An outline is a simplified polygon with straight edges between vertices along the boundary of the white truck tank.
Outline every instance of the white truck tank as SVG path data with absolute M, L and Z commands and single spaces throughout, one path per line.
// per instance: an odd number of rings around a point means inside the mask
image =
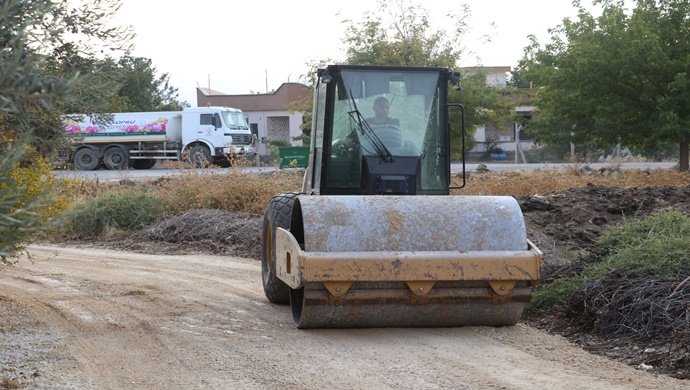
M 85 115 L 68 115 L 63 122 L 66 136 L 73 138 L 83 138 L 83 142 L 96 143 L 155 141 L 180 142 L 182 137 L 182 112 L 138 112 L 134 113 L 121 113 L 113 114 L 111 121 L 97 121 L 93 117 Z

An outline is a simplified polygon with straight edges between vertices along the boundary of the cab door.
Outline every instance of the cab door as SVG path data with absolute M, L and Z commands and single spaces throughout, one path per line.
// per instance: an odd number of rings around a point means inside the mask
M 219 114 L 220 113 L 204 113 L 200 115 L 200 124 L 197 132 L 200 139 L 206 140 L 213 145 L 214 148 L 224 147 L 224 136 L 223 123 Z M 214 156 L 216 151 L 211 151 Z

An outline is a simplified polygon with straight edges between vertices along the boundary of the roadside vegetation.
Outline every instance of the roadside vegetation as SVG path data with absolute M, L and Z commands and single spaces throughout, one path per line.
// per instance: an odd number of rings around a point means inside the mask
M 71 206 L 65 217 L 64 226 L 54 230 L 53 238 L 62 239 L 76 239 L 104 237 L 111 237 L 137 230 L 164 219 L 197 210 L 215 210 L 261 215 L 272 196 L 281 192 L 299 190 L 301 183 L 301 172 L 284 171 L 268 175 L 257 175 L 245 172 L 238 168 L 232 168 L 222 175 L 205 175 L 193 170 L 185 171 L 180 177 L 159 179 L 154 181 L 137 183 L 129 181 L 124 181 L 117 183 L 101 183 L 82 181 L 70 181 L 60 196 L 71 196 Z
M 574 301 L 578 307 L 583 301 L 581 292 L 610 279 L 624 279 L 624 284 L 629 284 L 630 278 L 621 276 L 651 277 L 678 283 L 690 276 L 690 243 L 687 239 L 690 235 L 690 216 L 674 210 L 665 210 L 641 219 L 628 219 L 604 233 L 597 242 L 597 249 L 587 258 L 583 259 L 559 278 L 544 286 L 534 297 L 531 304 L 532 311 L 544 310 L 552 305 L 570 303 L 570 310 Z M 606 316 L 611 313 L 592 313 L 588 315 Z M 612 306 L 608 309 L 617 310 L 625 308 Z M 580 309 L 589 310 L 584 304 Z M 613 288 L 611 293 L 618 289 Z
M 240 168 L 231 168 L 221 175 L 205 175 L 193 170 L 187 171 L 177 178 L 163 178 L 147 182 L 122 181 L 117 183 L 104 183 L 81 181 L 65 181 L 58 195 L 64 204 L 69 203 L 72 211 L 66 214 L 65 227 L 57 230 L 57 236 L 65 238 L 96 237 L 106 233 L 111 236 L 118 231 L 133 231 L 158 220 L 194 210 L 209 209 L 262 215 L 271 197 L 281 192 L 299 191 L 302 179 L 302 170 L 285 170 L 270 174 L 257 175 L 245 172 Z M 598 171 L 587 170 L 580 166 L 574 166 L 570 169 L 528 172 L 470 172 L 466 187 L 456 193 L 468 195 L 501 195 L 518 196 L 546 194 L 557 191 L 591 184 L 612 187 L 636 187 L 670 185 L 682 186 L 690 185 L 690 175 L 673 170 L 641 171 L 637 170 L 621 171 L 614 166 Z M 127 214 L 143 214 L 136 218 Z M 460 178 L 455 176 L 454 181 L 459 184 Z
M 672 186 L 681 186 L 690 185 L 690 174 L 672 169 L 646 170 L 622 170 L 615 164 L 596 170 L 591 169 L 585 164 L 574 164 L 568 168 L 560 170 L 528 171 L 499 171 L 482 173 L 470 172 L 466 187 L 456 192 L 457 194 L 474 195 L 505 195 L 509 196 L 542 195 L 562 190 L 584 186 L 589 184 L 611 187 L 638 187 L 671 185 Z M 461 175 L 454 178 L 456 185 L 461 183 Z
M 21 161 L 28 147 L 24 141 L 0 147 L 1 156 L 0 161 L 0 234 L 2 238 L 0 242 L 0 262 L 8 262 L 10 257 L 22 249 L 24 243 L 30 239 L 43 236 L 50 230 L 53 218 L 60 215 L 69 206 L 70 202 L 67 187 L 62 187 L 61 195 L 56 195 L 56 186 L 65 183 L 54 178 L 50 173 L 51 167 L 46 161 L 39 158 L 35 159 L 31 165 L 22 165 Z
M 559 330 L 577 341 L 593 336 L 596 338 L 587 340 L 588 345 L 597 345 L 599 349 L 626 350 L 628 362 L 641 368 L 663 367 L 664 371 L 678 378 L 690 379 L 690 315 L 688 308 L 690 291 L 690 215 L 668 208 L 640 219 L 627 219 L 622 223 L 611 228 L 601 236 L 594 251 L 587 257 L 579 259 L 563 269 L 537 291 L 530 304 L 530 316 L 542 327 Z

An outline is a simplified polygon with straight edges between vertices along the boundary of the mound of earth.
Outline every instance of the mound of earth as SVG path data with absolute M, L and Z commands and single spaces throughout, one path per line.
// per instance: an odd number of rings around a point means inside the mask
M 582 266 L 587 260 L 588 253 L 595 249 L 595 242 L 607 228 L 625 218 L 639 218 L 660 210 L 671 208 L 690 214 L 690 186 L 681 187 L 667 186 L 628 188 L 613 188 L 590 185 L 541 196 L 518 197 L 529 232 L 529 236 L 545 254 L 543 276 L 548 281 L 570 273 Z M 690 348 L 683 340 L 689 339 L 687 334 L 679 335 L 674 333 L 688 328 L 686 315 L 684 324 L 676 324 L 667 331 L 659 331 L 665 323 L 654 323 L 644 324 L 646 332 L 630 332 L 626 335 L 617 335 L 609 328 L 609 336 L 602 336 L 601 328 L 607 324 L 588 324 L 578 323 L 577 316 L 563 308 L 555 307 L 548 312 L 530 321 L 533 325 L 561 335 L 582 346 L 588 351 L 622 361 L 641 369 L 650 369 L 682 379 L 690 378 Z M 630 316 L 639 313 L 640 318 L 627 318 L 633 322 L 643 322 L 653 310 L 657 316 L 675 307 L 687 307 L 690 294 L 689 286 L 642 276 L 623 273 L 590 288 L 574 300 L 589 311 L 603 310 L 606 305 L 625 305 Z M 676 296 L 674 300 L 669 299 L 669 290 Z
M 230 212 L 214 209 L 196 209 L 174 216 L 127 236 L 114 238 L 101 242 L 103 246 L 143 253 L 160 254 L 205 254 L 226 255 L 256 259 L 261 259 L 261 236 L 262 216 L 239 212 Z
M 690 214 L 690 186 L 681 187 L 669 186 L 626 188 L 616 188 L 594 185 L 585 186 L 556 192 L 543 196 L 530 196 L 516 197 L 522 209 L 528 231 L 528 237 L 545 253 L 544 272 L 547 279 L 561 266 L 566 257 L 564 252 L 579 253 L 592 251 L 599 236 L 610 226 L 619 222 L 624 218 L 638 218 L 663 209 L 672 208 Z

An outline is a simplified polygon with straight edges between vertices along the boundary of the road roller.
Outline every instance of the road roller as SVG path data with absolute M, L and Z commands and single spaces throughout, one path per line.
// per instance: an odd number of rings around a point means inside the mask
M 331 65 L 317 71 L 314 92 L 309 162 L 300 191 L 280 194 L 271 198 L 264 215 L 262 233 L 262 278 L 265 295 L 271 303 L 290 305 L 294 325 L 298 328 L 507 326 L 517 323 L 540 278 L 542 252 L 528 240 L 523 216 L 516 199 L 506 196 L 467 196 L 455 193 L 465 184 L 464 159 L 461 185 L 453 186 L 450 169 L 451 147 L 455 141 L 464 150 L 464 119 L 460 120 L 460 136 L 452 140 L 449 111 L 457 109 L 459 118 L 464 118 L 464 107 L 448 101 L 448 90 L 461 81 L 457 73 L 447 68 Z

